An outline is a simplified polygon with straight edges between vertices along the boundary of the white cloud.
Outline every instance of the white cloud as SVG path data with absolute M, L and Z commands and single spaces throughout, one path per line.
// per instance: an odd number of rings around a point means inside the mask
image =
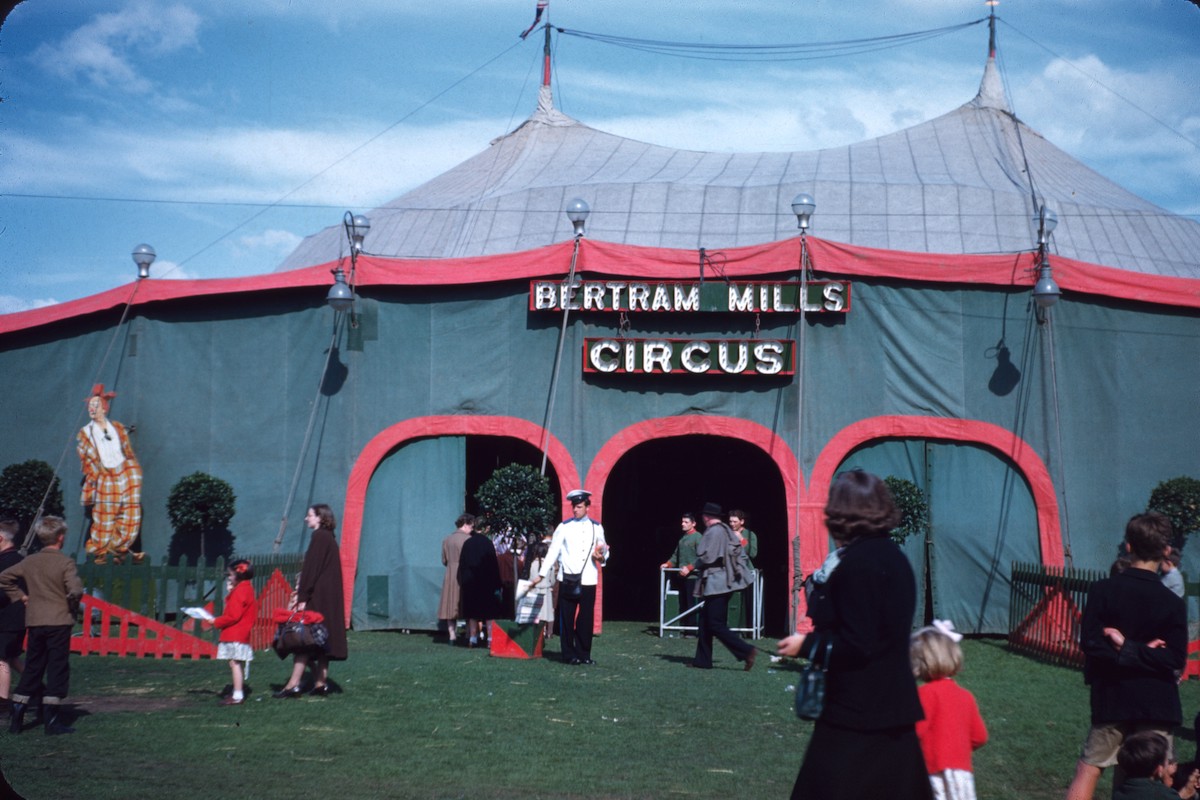
M 24 298 L 8 295 L 0 295 L 0 314 L 7 314 L 30 310 L 58 304 L 58 300 L 51 298 L 40 298 L 28 300 Z
M 299 245 L 304 237 L 289 231 L 274 229 L 267 229 L 259 234 L 239 237 L 236 244 L 245 251 L 280 257 L 287 255 Z
M 150 272 L 150 278 L 155 279 L 186 280 L 191 280 L 200 278 L 204 276 L 193 273 L 185 269 L 178 264 L 170 260 L 166 260 L 159 258 L 151 265 Z
M 43 70 L 68 80 L 81 79 L 97 87 L 119 89 L 138 95 L 152 91 L 153 83 L 141 75 L 133 63 L 136 57 L 160 57 L 188 47 L 198 47 L 198 32 L 201 20 L 198 14 L 185 6 L 175 5 L 164 8 L 147 2 L 137 2 L 118 11 L 98 14 L 87 23 L 57 41 L 41 44 L 31 57 Z

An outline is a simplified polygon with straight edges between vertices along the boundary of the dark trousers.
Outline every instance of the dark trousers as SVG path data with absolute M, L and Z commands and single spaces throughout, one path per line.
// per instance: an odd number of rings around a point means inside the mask
M 689 577 L 678 580 L 680 607 L 680 613 L 695 605 L 700 600 L 694 596 L 700 581 L 695 577 Z M 698 626 L 699 612 L 693 612 L 680 619 L 679 624 L 686 626 Z
M 580 598 L 573 599 L 567 598 L 561 591 L 557 611 L 562 661 L 567 662 L 576 659 L 583 661 L 590 659 L 594 619 L 594 610 L 596 595 L 596 585 L 582 585 Z
M 18 702 L 27 702 L 32 697 L 43 696 L 43 702 L 48 705 L 56 705 L 67 696 L 69 687 L 69 665 L 71 625 L 57 626 L 34 626 L 28 628 L 28 642 L 25 669 L 12 698 Z
M 712 641 L 715 636 L 739 661 L 744 661 L 753 650 L 752 646 L 729 629 L 727 619 L 730 593 L 704 597 L 704 605 L 700 610 L 699 630 L 695 656 L 693 662 L 697 667 L 712 668 Z

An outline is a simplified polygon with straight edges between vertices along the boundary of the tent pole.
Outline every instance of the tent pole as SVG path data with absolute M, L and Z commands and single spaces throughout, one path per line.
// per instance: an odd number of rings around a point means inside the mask
M 326 358 L 317 387 L 317 392 L 312 402 L 311 410 L 305 435 L 281 518 L 280 528 L 273 544 L 273 553 L 279 554 L 289 518 L 289 510 L 294 500 L 304 461 L 310 444 L 321 393 L 342 325 L 350 312 L 336 311 L 334 327 Z
M 551 382 L 545 415 L 542 424 L 541 440 L 542 459 L 540 472 L 543 477 L 546 473 L 548 450 L 549 428 L 554 406 L 562 356 L 569 318 L 570 304 L 570 299 L 575 279 L 577 260 L 582 236 L 581 232 L 575 236 L 564 298 L 562 323 L 556 351 L 556 355 L 551 378 Z

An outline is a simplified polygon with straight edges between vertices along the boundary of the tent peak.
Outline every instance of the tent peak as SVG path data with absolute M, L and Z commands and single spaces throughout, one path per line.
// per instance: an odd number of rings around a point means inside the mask
M 979 108 L 992 108 L 1012 114 L 1012 110 L 1002 85 L 994 55 L 989 55 L 986 64 L 978 93 L 969 105 Z
M 529 121 L 555 126 L 560 126 L 576 124 L 575 120 L 556 109 L 554 105 L 552 91 L 550 85 L 542 85 L 539 89 L 537 107 Z

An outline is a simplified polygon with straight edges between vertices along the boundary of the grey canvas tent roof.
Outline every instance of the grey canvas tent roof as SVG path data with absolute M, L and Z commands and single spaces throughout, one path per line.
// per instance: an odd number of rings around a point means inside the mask
M 723 153 L 686 151 L 635 141 L 591 128 L 555 110 L 545 86 L 534 116 L 482 152 L 423 185 L 368 213 L 372 224 L 365 250 L 380 256 L 430 258 L 477 256 L 529 250 L 568 238 L 572 232 L 562 209 L 576 195 L 589 202 L 588 237 L 608 242 L 665 248 L 734 247 L 790 238 L 797 233 L 789 202 L 797 193 L 808 192 L 818 200 L 813 234 L 847 244 L 901 251 L 958 254 L 1006 253 L 1033 249 L 1036 239 L 1035 208 L 1043 201 L 1060 219 L 1050 249 L 1060 256 L 1128 271 L 1184 278 L 1200 278 L 1200 223 L 1171 213 L 1136 196 L 1077 161 L 1023 123 L 1011 112 L 992 57 L 988 59 L 977 97 L 949 113 L 895 133 L 843 147 L 801 152 Z M 330 262 L 345 254 L 347 240 L 339 224 L 307 237 L 277 268 L 281 271 Z

